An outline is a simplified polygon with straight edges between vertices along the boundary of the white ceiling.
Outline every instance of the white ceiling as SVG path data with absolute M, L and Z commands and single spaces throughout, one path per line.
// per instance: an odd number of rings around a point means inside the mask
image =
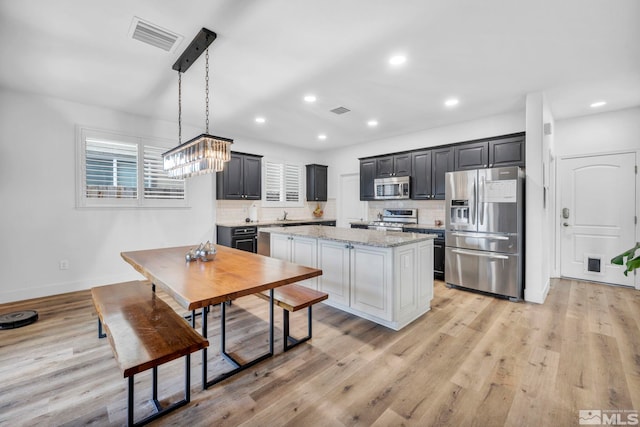
M 72 100 L 177 122 L 177 74 L 171 67 L 202 26 L 219 34 L 211 49 L 211 133 L 231 138 L 252 138 L 319 150 L 362 142 L 502 113 L 523 110 L 527 92 L 545 91 L 556 119 L 640 105 L 640 0 L 400 0 L 109 0 L 0 0 L 0 86 Z M 204 57 L 183 75 L 183 122 L 204 128 Z M 185 36 L 175 52 L 169 53 L 127 37 L 134 15 Z M 386 62 L 393 53 L 407 54 L 407 63 L 394 69 Z M 461 99 L 457 108 L 444 108 L 443 101 L 450 96 Z M 353 111 L 337 116 L 328 110 L 342 105 Z M 314 104 L 304 104 L 302 97 L 313 92 L 319 100 Z M 608 104 L 595 112 L 588 104 L 603 99 Z M 372 117 L 379 121 L 378 128 L 367 128 L 366 121 Z M 268 119 L 262 126 L 253 121 L 257 115 Z M 328 135 L 327 141 L 317 141 L 319 132 Z

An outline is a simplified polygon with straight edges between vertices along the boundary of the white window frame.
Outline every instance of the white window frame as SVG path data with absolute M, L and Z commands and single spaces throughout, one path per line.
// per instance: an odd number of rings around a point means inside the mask
M 262 177 L 263 186 L 262 203 L 262 207 L 303 207 L 305 200 L 305 186 L 304 165 L 296 162 L 290 162 L 278 159 L 270 158 L 263 158 Z M 267 184 L 267 171 L 269 163 L 282 165 L 284 167 L 293 167 L 297 168 L 298 174 L 298 201 L 288 201 L 284 200 L 286 196 L 284 189 L 284 183 L 285 175 L 281 176 L 281 185 L 280 200 L 276 201 L 271 200 L 267 200 L 268 187 Z
M 144 162 L 145 146 L 156 148 L 164 148 L 168 150 L 177 144 L 175 141 L 159 138 L 133 136 L 111 131 L 80 126 L 76 126 L 76 208 L 94 208 L 98 207 L 111 208 L 188 208 L 188 194 L 186 182 L 184 182 L 184 199 L 168 199 L 146 198 L 144 188 Z M 96 198 L 86 197 L 86 138 L 93 138 L 110 140 L 137 145 L 137 198 Z

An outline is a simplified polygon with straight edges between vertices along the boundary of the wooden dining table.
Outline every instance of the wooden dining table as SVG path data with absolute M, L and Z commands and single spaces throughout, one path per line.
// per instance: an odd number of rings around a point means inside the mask
M 191 311 L 193 320 L 196 310 L 202 309 L 202 335 L 207 338 L 207 316 L 210 306 L 219 304 L 221 308 L 221 354 L 235 368 L 209 381 L 207 369 L 207 349 L 203 348 L 203 388 L 207 388 L 273 355 L 274 328 L 273 295 L 274 288 L 321 275 L 323 270 L 307 267 L 280 260 L 215 244 L 216 252 L 215 260 L 209 261 L 186 261 L 185 255 L 192 247 L 186 246 L 122 252 L 121 257 L 152 282 L 154 291 L 157 286 L 169 294 L 184 308 Z M 269 290 L 270 297 L 269 316 L 269 351 L 247 362 L 239 362 L 226 351 L 225 303 L 246 295 L 250 295 Z

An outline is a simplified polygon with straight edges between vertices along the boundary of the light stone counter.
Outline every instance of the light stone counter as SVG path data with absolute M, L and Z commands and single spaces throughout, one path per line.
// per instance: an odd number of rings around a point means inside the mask
M 445 230 L 445 226 L 443 225 L 438 226 L 434 225 L 422 224 L 401 224 L 400 222 L 399 226 L 403 227 L 403 229 L 410 229 L 433 230 Z M 365 226 L 370 225 L 373 221 L 354 221 L 349 223 L 358 226 Z
M 216 225 L 220 226 L 231 227 L 235 227 L 256 226 L 260 227 L 277 226 L 287 226 L 291 224 L 304 224 L 302 223 L 316 224 L 322 222 L 334 222 L 337 220 L 333 218 L 309 218 L 305 219 L 298 219 L 276 220 L 268 220 L 248 222 L 244 221 L 229 221 L 217 222 Z
M 269 256 L 302 265 L 323 270 L 322 276 L 302 281 L 297 284 L 326 293 L 330 296 L 323 303 L 396 330 L 401 329 L 428 311 L 433 297 L 433 284 L 434 234 L 428 234 L 314 226 L 259 228 L 258 247 L 260 248 L 262 239 L 269 244 Z
M 280 227 L 270 228 L 260 228 L 259 232 L 305 237 L 335 241 L 354 244 L 359 244 L 378 247 L 395 247 L 419 242 L 436 238 L 437 236 L 433 234 L 427 234 L 387 231 L 382 231 L 363 229 L 358 229 L 331 227 L 327 227 L 315 225 L 309 226 L 297 226 L 281 228 Z

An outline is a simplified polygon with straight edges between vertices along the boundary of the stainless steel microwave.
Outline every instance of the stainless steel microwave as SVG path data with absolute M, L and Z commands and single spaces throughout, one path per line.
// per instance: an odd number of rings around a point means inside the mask
M 410 179 L 409 175 L 404 177 L 397 177 L 377 179 L 374 180 L 375 195 L 374 199 L 409 199 L 410 195 Z

